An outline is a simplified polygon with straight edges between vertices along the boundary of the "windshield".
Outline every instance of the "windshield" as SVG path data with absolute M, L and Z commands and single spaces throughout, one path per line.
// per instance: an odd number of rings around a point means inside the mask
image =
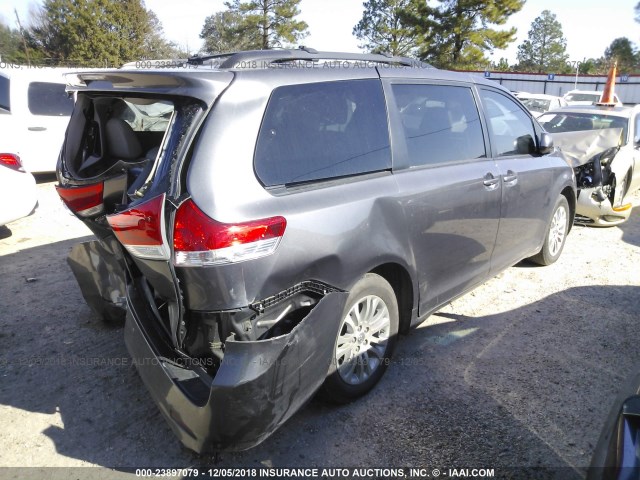
M 531 98 L 520 98 L 521 102 L 525 105 L 527 109 L 533 112 L 543 113 L 550 109 L 550 100 Z
M 585 101 L 590 102 L 598 102 L 601 97 L 601 92 L 595 93 L 571 93 L 566 95 L 565 100 L 569 102 Z
M 545 129 L 548 133 L 555 133 L 579 131 L 597 130 L 611 128 L 618 128 L 622 129 L 622 139 L 626 144 L 629 119 L 622 117 L 603 114 L 578 113 L 570 112 L 563 112 L 561 113 L 550 113 L 539 116 L 538 121 Z

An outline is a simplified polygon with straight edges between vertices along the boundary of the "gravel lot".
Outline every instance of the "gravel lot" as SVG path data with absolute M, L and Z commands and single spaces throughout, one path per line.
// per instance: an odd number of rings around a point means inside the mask
M 640 308 L 640 208 L 624 226 L 606 229 L 574 227 L 561 259 L 552 267 L 515 266 L 442 310 L 401 340 L 394 362 L 380 384 L 370 395 L 348 406 L 336 407 L 313 401 L 263 444 L 245 453 L 219 455 L 217 466 L 423 467 L 434 468 L 489 467 L 506 475 L 508 466 L 562 468 L 560 478 L 581 478 L 589 461 L 605 417 L 623 382 L 639 370 L 640 354 L 637 344 Z M 35 214 L 0 229 L 0 466 L 201 467 L 213 465 L 213 458 L 200 458 L 183 448 L 163 420 L 130 362 L 120 329 L 104 325 L 85 304 L 65 259 L 72 245 L 91 234 L 80 222 L 66 212 L 56 197 L 53 179 L 40 179 L 40 205 Z M 4 469 L 0 476 L 17 476 L 17 471 Z M 640 205 L 640 195 L 636 194 L 633 204 Z

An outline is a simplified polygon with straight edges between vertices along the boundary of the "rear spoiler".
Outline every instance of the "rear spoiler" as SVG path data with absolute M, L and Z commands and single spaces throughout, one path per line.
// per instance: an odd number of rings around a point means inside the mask
M 152 71 L 142 72 L 138 71 L 105 70 L 101 71 L 94 71 L 76 72 L 65 75 L 68 92 L 100 92 L 123 95 L 140 94 L 146 95 L 179 96 L 186 96 L 198 99 L 210 106 L 220 94 L 233 80 L 234 74 L 230 72 L 184 70 L 176 71 Z

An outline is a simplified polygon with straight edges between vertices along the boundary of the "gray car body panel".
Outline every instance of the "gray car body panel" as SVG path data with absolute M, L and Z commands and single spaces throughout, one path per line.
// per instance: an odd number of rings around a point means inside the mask
M 110 242 L 116 243 L 115 248 L 104 241 L 95 240 L 76 244 L 68 256 L 67 261 L 77 281 L 86 302 L 96 313 L 106 319 L 116 320 L 124 318 L 126 311 L 126 286 L 121 249 L 115 238 L 111 237 Z
M 253 172 L 253 155 L 263 114 L 273 88 L 281 85 L 378 77 L 375 69 L 319 69 L 309 71 L 241 71 L 217 104 L 215 112 L 206 123 L 189 169 L 187 188 L 196 204 L 209 216 L 223 222 L 238 222 L 281 215 L 287 218 L 288 226 L 279 249 L 273 256 L 243 264 L 198 269 L 178 268 L 178 276 L 184 280 L 187 307 L 197 310 L 220 310 L 237 308 L 279 291 L 292 284 L 313 278 L 347 290 L 363 274 L 385 263 L 396 263 L 408 272 L 414 285 L 413 302 L 421 316 L 503 269 L 539 250 L 557 196 L 566 187 L 572 188 L 572 177 L 565 160 L 560 155 L 489 158 L 405 171 L 402 140 L 391 122 L 393 174 L 370 174 L 343 180 L 331 180 L 289 189 L 269 190 L 262 186 Z M 478 76 L 424 68 L 379 67 L 378 72 L 385 82 L 416 82 L 487 87 L 508 94 L 507 90 Z M 515 186 L 501 184 L 497 190 L 488 192 L 482 184 L 484 174 L 505 175 L 510 169 L 522 176 Z M 485 128 L 486 143 L 490 154 L 490 140 Z M 496 239 L 501 247 L 493 258 Z M 300 246 L 313 245 L 313 251 Z M 447 253 L 454 250 L 456 258 Z
M 81 72 L 65 75 L 68 83 L 67 90 L 71 92 L 83 92 L 117 94 L 126 95 L 130 93 L 155 96 L 173 96 L 190 97 L 198 99 L 210 106 L 220 93 L 229 83 L 234 75 L 230 72 L 212 72 L 205 69 L 200 71 L 179 69 L 172 71 L 163 70 L 135 71 L 110 70 Z
M 408 323 L 416 325 L 431 312 L 510 265 L 540 250 L 556 199 L 563 193 L 576 199 L 572 171 L 560 153 L 494 158 L 483 112 L 479 110 L 487 157 L 442 165 L 408 169 L 406 144 L 392 109 L 388 113 L 393 169 L 384 171 L 287 187 L 264 188 L 254 173 L 254 152 L 264 113 L 274 87 L 306 83 L 368 79 L 380 80 L 388 104 L 392 101 L 388 86 L 394 82 L 423 82 L 464 85 L 472 90 L 479 106 L 478 88 L 487 88 L 510 95 L 505 89 L 480 77 L 425 68 L 314 68 L 245 69 L 210 73 L 217 81 L 207 84 L 207 72 L 163 73 L 166 78 L 176 74 L 184 86 L 170 84 L 159 94 L 187 95 L 205 102 L 210 109 L 193 144 L 192 154 L 173 160 L 170 171 L 186 170 L 185 190 L 172 186 L 165 204 L 167 233 L 170 246 L 174 211 L 189 197 L 209 217 L 227 224 L 277 216 L 286 217 L 287 226 L 276 252 L 268 256 L 240 263 L 203 267 L 176 267 L 169 262 L 128 257 L 126 343 L 155 402 L 181 441 L 195 451 L 247 449 L 265 439 L 310 397 L 325 379 L 346 298 L 354 283 L 366 273 L 392 265 L 407 276 Z M 222 365 L 212 379 L 174 361 L 176 354 L 188 363 L 196 360 L 175 348 L 176 337 L 162 340 L 151 328 L 155 320 L 143 292 L 146 281 L 173 305 L 174 311 L 208 314 L 252 309 L 255 303 L 309 280 L 325 283 L 336 290 L 324 294 L 311 311 L 288 335 L 258 341 L 239 341 L 231 337 L 223 339 L 228 347 Z M 137 77 L 131 72 L 113 72 L 96 79 L 85 89 L 107 93 L 137 92 L 152 95 L 162 75 Z M 100 299 L 110 276 L 98 273 L 85 296 Z M 84 256 L 80 275 L 91 276 L 91 263 Z M 487 173 L 499 180 L 490 188 L 483 182 Z M 127 78 L 139 86 L 125 88 Z M 110 85 L 120 75 L 122 86 Z M 170 320 L 173 329 L 183 316 Z M 248 359 L 264 359 L 257 367 Z

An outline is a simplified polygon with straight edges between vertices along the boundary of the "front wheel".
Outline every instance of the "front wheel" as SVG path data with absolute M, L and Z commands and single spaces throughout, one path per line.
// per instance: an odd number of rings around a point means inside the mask
M 321 391 L 323 397 L 336 403 L 347 403 L 365 394 L 375 386 L 385 372 L 395 345 L 399 322 L 398 304 L 393 288 L 385 279 L 378 275 L 370 273 L 362 277 L 352 288 L 342 313 L 342 320 L 335 343 L 331 368 Z
M 568 202 L 562 194 L 556 203 L 551 220 L 548 226 L 543 246 L 539 253 L 529 259 L 535 263 L 545 266 L 553 264 L 561 255 L 569 228 L 569 222 L 570 214 Z

